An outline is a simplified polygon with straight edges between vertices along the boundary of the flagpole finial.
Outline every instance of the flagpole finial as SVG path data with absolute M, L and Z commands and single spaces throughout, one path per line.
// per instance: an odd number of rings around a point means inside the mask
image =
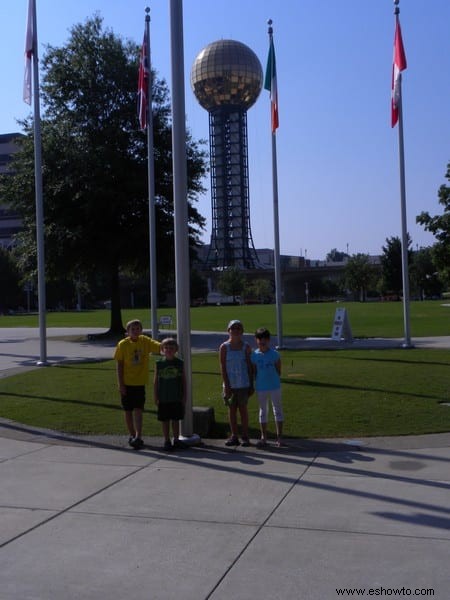
M 146 15 L 146 21 L 150 21 L 150 7 L 147 6 L 145 9 Z
M 394 0 L 395 10 L 394 9 L 394 14 L 397 15 L 399 14 L 400 10 L 398 5 L 400 0 Z
M 271 35 L 273 34 L 273 30 L 272 26 L 273 22 L 272 19 L 269 18 L 267 21 L 268 27 L 268 34 Z

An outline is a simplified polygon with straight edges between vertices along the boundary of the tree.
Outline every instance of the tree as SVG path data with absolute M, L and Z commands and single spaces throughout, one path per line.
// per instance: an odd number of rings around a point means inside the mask
M 439 295 L 442 291 L 443 286 L 438 274 L 436 266 L 434 262 L 433 247 L 422 248 L 413 253 L 411 267 L 409 271 L 410 275 L 411 288 L 418 297 L 422 299 Z
M 381 257 L 382 271 L 382 291 L 385 292 L 393 293 L 399 296 L 403 295 L 402 262 L 402 246 L 400 238 L 396 237 L 386 238 L 386 246 L 382 247 L 383 253 Z M 408 265 L 411 261 L 413 251 L 410 249 L 411 241 L 410 236 L 407 234 L 408 256 Z
M 359 298 L 362 303 L 366 300 L 367 291 L 374 279 L 374 274 L 370 262 L 369 255 L 361 253 L 359 253 L 350 257 L 345 267 L 344 274 L 345 283 L 350 290 L 356 294 L 359 294 Z
M 206 279 L 200 274 L 198 270 L 192 268 L 190 276 L 190 288 L 191 302 L 193 303 L 206 300 L 208 292 L 208 283 Z
M 249 295 L 251 298 L 255 298 L 260 304 L 269 303 L 273 301 L 274 294 L 273 283 L 270 279 L 263 279 L 259 278 L 254 280 L 251 284 L 246 287 L 245 293 Z
M 111 332 L 123 331 L 120 302 L 120 272 L 143 273 L 148 267 L 149 246 L 146 133 L 138 130 L 136 99 L 139 49 L 133 42 L 125 41 L 103 28 L 102 18 L 95 16 L 72 28 L 68 42 L 62 47 L 48 47 L 42 62 L 42 101 L 44 108 L 42 123 L 45 223 L 46 273 L 50 279 L 70 274 L 74 280 L 107 279 L 111 301 Z M 174 276 L 174 250 L 170 109 L 166 83 L 153 76 L 153 108 L 158 282 Z M 20 212 L 24 221 L 24 230 L 18 241 L 21 246 L 23 261 L 29 266 L 35 262 L 32 124 L 28 119 L 23 124 L 27 134 L 13 162 L 14 174 L 3 182 L 2 196 Z M 192 204 L 203 191 L 202 179 L 206 171 L 205 154 L 188 133 L 186 142 L 188 165 L 189 231 L 191 246 L 197 242 L 205 221 Z
M 416 222 L 424 227 L 425 230 L 431 232 L 435 237 L 437 242 L 433 247 L 433 260 L 442 278 L 445 279 L 447 285 L 450 285 L 450 186 L 444 184 L 439 188 L 438 195 L 438 201 L 442 206 L 444 211 L 442 215 L 430 216 L 429 212 L 423 212 L 416 217 Z M 447 164 L 446 180 L 450 181 L 450 163 Z
M 242 293 L 245 286 L 245 278 L 241 271 L 237 267 L 233 267 L 223 271 L 223 272 L 218 280 L 218 289 L 225 295 L 232 296 L 235 303 L 236 301 L 236 297 L 243 294 Z
M 343 262 L 345 258 L 348 258 L 348 254 L 344 252 L 339 251 L 335 248 L 333 248 L 326 256 L 326 261 L 329 262 Z
M 17 266 L 10 251 L 7 250 L 0 246 L 0 279 L 2 288 L 0 298 L 0 314 L 1 314 L 9 309 L 16 308 L 20 303 L 21 290 L 19 285 L 20 281 L 20 276 L 18 272 Z

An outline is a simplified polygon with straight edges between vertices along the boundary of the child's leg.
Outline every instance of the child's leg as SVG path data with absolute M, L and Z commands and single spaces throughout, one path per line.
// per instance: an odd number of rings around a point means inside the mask
M 170 421 L 168 420 L 166 421 L 162 421 L 162 429 L 163 433 L 164 441 L 170 441 Z
M 173 420 L 171 421 L 172 425 L 172 429 L 174 441 L 177 440 L 178 440 L 179 436 L 180 427 L 179 425 L 179 421 L 177 420 Z
M 261 439 L 261 440 L 266 441 L 267 439 L 267 423 L 260 423 Z
M 242 438 L 247 439 L 248 439 L 248 408 L 246 404 L 240 404 L 239 407 L 240 416 L 241 420 Z
M 281 402 L 281 389 L 277 390 L 273 390 L 271 393 L 271 398 L 274 417 L 275 420 L 276 430 L 278 440 L 281 440 L 282 437 L 284 417 Z
M 134 423 L 136 435 L 137 438 L 142 438 L 143 416 L 143 409 L 139 408 L 135 408 L 134 411 Z
M 133 417 L 133 412 L 131 411 L 124 411 L 125 422 L 129 433 L 130 437 L 135 437 L 136 432 L 135 429 Z
M 236 437 L 238 436 L 237 419 L 237 408 L 236 404 L 233 403 L 229 408 L 229 422 L 231 431 L 231 435 Z
M 259 405 L 259 417 L 261 436 L 262 440 L 266 441 L 267 437 L 267 423 L 268 419 L 267 414 L 268 400 L 266 392 L 257 392 L 257 398 Z
M 276 421 L 275 423 L 276 425 L 276 429 L 277 437 L 280 441 L 282 437 L 283 425 L 283 421 Z

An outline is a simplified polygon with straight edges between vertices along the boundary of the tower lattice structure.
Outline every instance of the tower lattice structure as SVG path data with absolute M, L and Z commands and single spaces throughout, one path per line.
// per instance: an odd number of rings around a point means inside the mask
M 254 104 L 262 88 L 262 71 L 260 63 L 253 51 L 242 43 L 230 40 L 220 40 L 209 45 L 198 54 L 191 71 L 191 83 L 195 94 L 199 102 L 209 113 L 210 166 L 211 190 L 212 227 L 210 248 L 206 260 L 206 266 L 212 268 L 238 267 L 251 270 L 259 265 L 252 237 L 250 219 L 248 150 L 247 121 L 247 109 Z

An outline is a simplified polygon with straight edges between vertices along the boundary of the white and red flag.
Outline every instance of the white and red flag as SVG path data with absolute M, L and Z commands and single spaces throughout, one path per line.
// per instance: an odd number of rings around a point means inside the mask
M 32 60 L 35 42 L 35 33 L 34 29 L 35 17 L 35 0 L 29 0 L 28 9 L 26 33 L 25 46 L 25 67 L 23 89 L 23 99 L 27 104 L 31 104 L 32 96 Z
M 407 68 L 407 63 L 402 38 L 400 23 L 397 15 L 394 42 L 394 47 L 392 73 L 391 105 L 391 126 L 394 127 L 397 123 L 399 116 L 399 104 L 401 100 L 401 72 Z
M 279 126 L 278 107 L 277 75 L 276 69 L 275 51 L 272 38 L 271 36 L 264 83 L 264 88 L 270 92 L 271 108 L 271 117 L 272 133 L 274 133 Z
M 144 130 L 147 128 L 148 118 L 148 98 L 149 78 L 150 74 L 149 69 L 149 64 L 147 48 L 147 36 L 145 32 L 141 52 L 138 81 L 138 116 L 141 129 Z

